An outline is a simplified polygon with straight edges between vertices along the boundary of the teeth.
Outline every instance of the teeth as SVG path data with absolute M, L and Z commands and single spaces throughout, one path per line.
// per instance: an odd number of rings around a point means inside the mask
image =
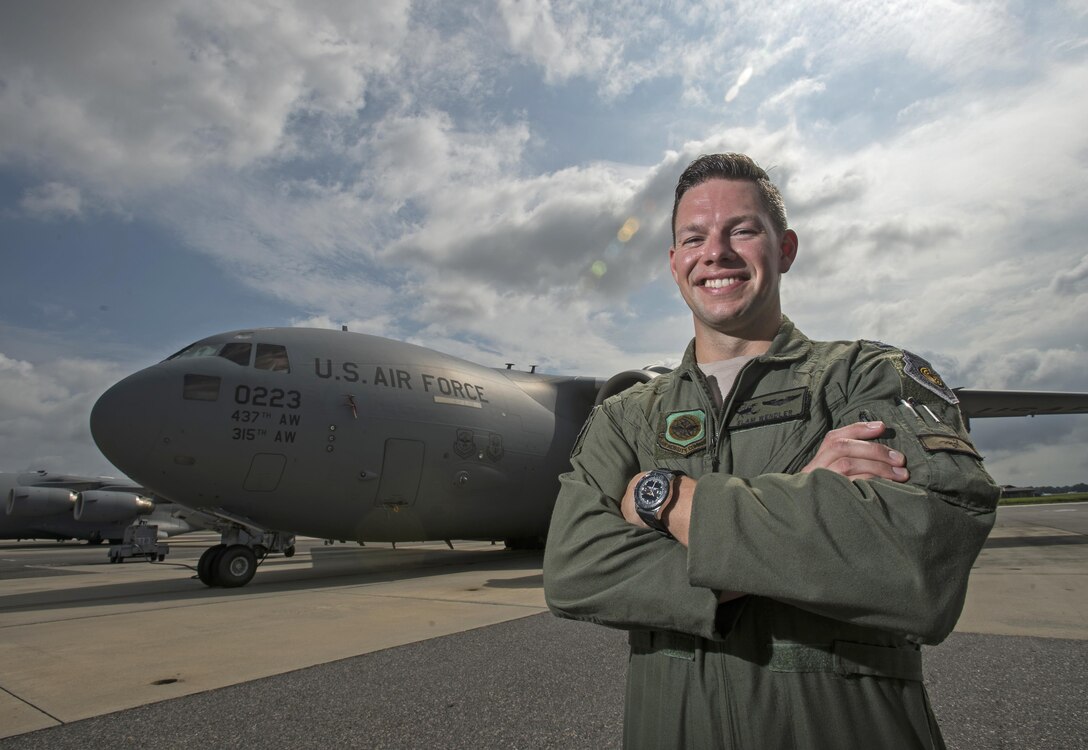
M 709 279 L 705 280 L 704 285 L 709 288 L 718 289 L 733 285 L 742 281 L 742 279 L 738 277 L 731 277 L 729 278 L 725 278 Z

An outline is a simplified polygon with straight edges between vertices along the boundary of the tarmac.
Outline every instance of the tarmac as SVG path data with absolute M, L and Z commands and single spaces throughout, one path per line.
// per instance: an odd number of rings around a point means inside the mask
M 326 545 L 320 540 L 300 540 L 295 558 L 269 557 L 248 587 L 210 590 L 191 577 L 199 552 L 217 540 L 207 533 L 171 539 L 171 553 L 164 563 L 108 564 L 106 548 L 68 543 L 0 542 L 0 748 L 237 747 L 271 744 L 282 747 L 445 748 L 614 748 L 620 745 L 626 642 L 624 633 L 551 617 L 543 601 L 540 553 L 507 551 L 488 543 L 385 545 Z M 1088 503 L 1001 508 L 994 532 L 973 569 L 966 606 L 956 631 L 944 644 L 925 649 L 926 687 L 950 748 L 1088 748 Z

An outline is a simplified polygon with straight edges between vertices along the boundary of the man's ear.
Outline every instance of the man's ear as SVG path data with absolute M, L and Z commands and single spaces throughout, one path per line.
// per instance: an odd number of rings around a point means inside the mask
M 798 247 L 798 238 L 795 232 L 788 228 L 783 234 L 780 243 L 780 250 L 779 269 L 780 273 L 785 273 L 789 270 L 796 258 Z
M 674 260 L 676 253 L 676 249 L 674 245 L 670 245 L 668 252 L 669 265 L 670 271 L 675 282 L 679 283 L 676 268 L 675 270 Z

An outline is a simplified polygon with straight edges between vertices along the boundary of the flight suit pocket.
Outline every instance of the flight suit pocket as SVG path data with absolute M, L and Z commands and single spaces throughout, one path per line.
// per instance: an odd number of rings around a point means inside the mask
M 910 484 L 924 487 L 945 501 L 976 513 L 988 513 L 994 510 L 996 499 L 992 482 L 982 465 L 982 458 L 966 435 L 961 433 L 935 415 L 933 411 L 919 404 L 917 410 L 904 402 L 900 405 L 886 404 L 871 404 L 860 410 L 858 416 L 863 421 L 883 420 L 887 428 L 878 441 L 904 454 L 910 474 Z
M 998 495 L 993 490 L 993 483 L 982 465 L 982 457 L 970 441 L 949 427 L 940 424 L 938 428 L 930 427 L 915 436 L 927 462 L 934 466 L 935 489 L 946 488 L 942 495 L 946 501 L 977 513 L 988 513 L 995 510 Z M 947 487 L 960 490 L 953 493 L 947 492 Z

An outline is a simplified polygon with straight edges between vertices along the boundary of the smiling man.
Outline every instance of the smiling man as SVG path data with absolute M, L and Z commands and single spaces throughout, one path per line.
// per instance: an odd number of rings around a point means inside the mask
M 696 159 L 676 186 L 669 268 L 693 316 L 695 335 L 678 369 L 606 400 L 590 417 L 571 454 L 572 471 L 562 477 L 545 556 L 545 593 L 553 613 L 631 631 L 623 743 L 630 748 L 931 748 L 944 746 L 923 687 L 920 644 L 940 642 L 952 630 L 962 608 L 970 569 L 992 525 L 999 492 L 967 437 L 954 394 L 923 359 L 878 342 L 818 342 L 807 339 L 781 312 L 779 282 L 798 257 L 798 236 L 788 227 L 782 196 L 762 168 L 742 154 L 714 154 Z
M 694 315 L 697 350 L 701 361 L 716 361 L 766 352 L 781 323 L 779 287 L 780 277 L 789 270 L 796 256 L 798 242 L 796 234 L 786 227 L 784 209 L 776 191 L 767 199 L 754 182 L 711 178 L 685 190 L 675 209 L 673 245 L 669 252 L 671 270 L 681 294 Z M 768 200 L 776 201 L 771 209 L 765 205 Z

